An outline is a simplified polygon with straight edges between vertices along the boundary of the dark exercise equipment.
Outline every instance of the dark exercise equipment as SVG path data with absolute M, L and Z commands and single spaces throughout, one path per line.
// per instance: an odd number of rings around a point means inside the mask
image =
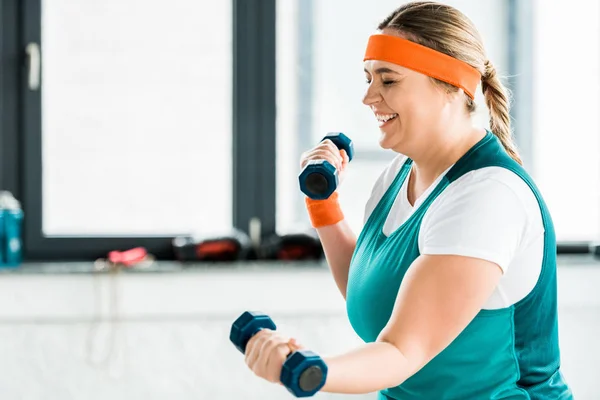
M 596 258 L 600 258 L 600 245 L 596 242 L 557 242 L 557 255 L 585 255 L 590 254 Z
M 258 259 L 265 260 L 304 261 L 307 260 L 318 260 L 322 259 L 324 255 L 322 245 L 317 235 L 313 234 L 297 232 L 299 233 L 291 233 L 283 235 L 275 234 L 262 241 L 258 251 Z
M 338 186 L 338 174 L 336 168 L 326 160 L 316 160 L 310 162 L 304 167 L 299 176 L 299 180 L 301 191 L 312 199 L 319 200 L 328 199 Z M 326 135 L 321 141 L 328 139 L 332 141 L 340 150 L 345 150 L 350 162 L 354 154 L 353 143 L 347 136 L 340 132 L 334 132 Z
M 590 252 L 594 252 L 593 246 L 586 242 L 558 242 L 557 245 L 557 254 L 589 254 Z
M 237 229 L 233 229 L 229 232 L 224 234 L 211 236 L 210 235 L 200 236 L 180 236 L 173 239 L 172 244 L 175 256 L 178 261 L 192 261 L 215 262 L 227 261 L 230 262 L 244 260 L 248 259 L 252 252 L 252 248 L 251 241 L 248 235 L 242 231 Z
M 317 393 L 323 386 L 325 382 L 327 374 L 327 367 L 323 360 L 318 355 L 311 351 L 305 350 L 298 350 L 290 354 L 283 365 L 280 378 L 281 383 L 296 397 L 310 397 Z M 249 340 L 262 329 L 276 330 L 276 326 L 269 316 L 259 312 L 254 312 L 246 311 L 232 325 L 230 335 L 230 340 L 241 353 L 245 354 L 246 346 Z

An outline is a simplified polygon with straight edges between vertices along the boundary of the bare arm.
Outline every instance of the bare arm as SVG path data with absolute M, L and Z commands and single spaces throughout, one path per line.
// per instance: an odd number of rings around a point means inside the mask
M 459 256 L 432 256 L 426 255 L 418 258 L 410 268 L 402 282 L 390 320 L 379 336 L 376 342 L 367 344 L 345 354 L 325 359 L 329 370 L 326 383 L 321 391 L 340 393 L 368 393 L 399 385 L 415 373 L 450 344 L 479 312 L 493 291 L 502 275 L 501 269 L 495 264 L 484 260 Z
M 315 226 L 323 248 L 327 262 L 331 270 L 335 282 L 345 300 L 346 297 L 346 290 L 350 263 L 356 244 L 357 239 L 348 222 L 342 216 L 338 222 L 328 225 L 321 226 L 313 224 Z M 301 161 L 302 169 L 310 159 L 325 159 L 337 168 L 340 183 L 343 181 L 349 161 L 348 156 L 344 150 L 340 150 L 329 140 L 324 140 L 313 150 L 303 154 Z M 324 213 L 341 214 L 337 200 L 337 192 L 328 200 L 322 201 L 317 213 Z M 322 204 L 326 204 L 324 209 Z
M 323 247 L 326 258 L 336 284 L 345 300 L 346 292 L 350 262 L 355 248 L 357 239 L 348 222 L 344 219 L 336 224 L 316 229 L 319 236 Z

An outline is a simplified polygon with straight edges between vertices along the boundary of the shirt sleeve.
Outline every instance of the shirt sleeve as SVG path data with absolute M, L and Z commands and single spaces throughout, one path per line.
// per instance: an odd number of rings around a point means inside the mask
M 515 190 L 508 183 L 489 177 L 485 179 L 466 179 L 453 182 L 431 206 L 422 222 L 419 243 L 421 254 L 434 255 L 459 255 L 483 259 L 498 264 L 505 274 L 513 258 L 519 249 L 527 228 L 528 220 L 527 210 Z

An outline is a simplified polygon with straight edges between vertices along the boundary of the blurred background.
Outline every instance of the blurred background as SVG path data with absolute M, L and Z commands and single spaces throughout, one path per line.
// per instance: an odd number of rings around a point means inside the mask
M 298 181 L 300 153 L 315 145 L 329 131 L 341 131 L 353 138 L 356 154 L 340 192 L 345 214 L 358 233 L 372 184 L 394 155 L 378 148 L 378 128 L 369 110 L 360 103 L 365 84 L 361 62 L 367 39 L 380 21 L 401 4 L 402 0 L 172 0 L 168 2 L 132 0 L 1 0 L 0 5 L 0 179 L 6 223 L 0 283 L 0 399 L 46 400 L 89 399 L 292 399 L 286 390 L 255 378 L 229 340 L 230 323 L 243 311 L 255 309 L 269 313 L 280 328 L 319 354 L 343 352 L 360 342 L 347 322 L 344 305 L 311 234 Z M 552 212 L 559 242 L 559 312 L 563 371 L 578 400 L 600 399 L 596 384 L 600 373 L 600 259 L 594 254 L 600 234 L 600 70 L 600 3 L 594 0 L 547 3 L 540 0 L 444 0 L 467 14 L 479 28 L 490 58 L 513 94 L 512 120 L 516 141 L 528 171 L 533 175 Z M 480 94 L 476 124 L 487 127 L 487 110 Z M 376 396 L 342 396 L 319 394 L 315 397 L 372 399 Z

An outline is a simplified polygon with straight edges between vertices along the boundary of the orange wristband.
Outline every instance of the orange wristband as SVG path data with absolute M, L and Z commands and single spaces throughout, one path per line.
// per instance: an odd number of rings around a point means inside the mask
M 328 199 L 320 200 L 316 200 L 306 197 L 305 201 L 311 223 L 314 228 L 318 228 L 330 225 L 333 225 L 343 220 L 344 216 L 338 201 L 338 193 L 334 192 Z

